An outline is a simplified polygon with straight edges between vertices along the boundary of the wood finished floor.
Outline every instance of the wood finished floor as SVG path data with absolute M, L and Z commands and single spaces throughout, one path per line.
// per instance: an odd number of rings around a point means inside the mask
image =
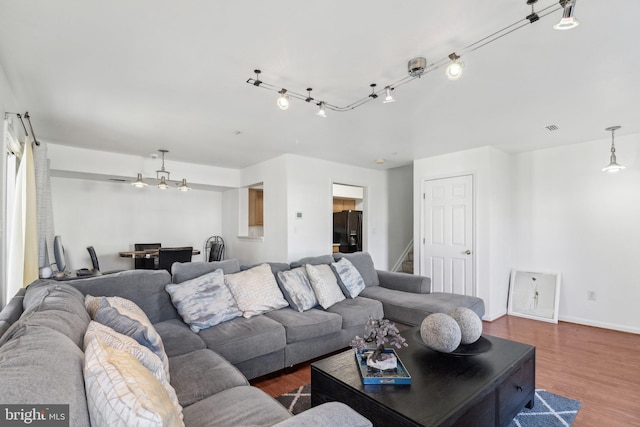
M 608 427 L 629 426 L 640 427 L 640 335 L 620 332 L 563 322 L 556 325 L 512 316 L 505 316 L 493 322 L 483 322 L 484 333 L 533 345 L 536 347 L 536 387 L 580 401 L 582 405 L 573 427 Z M 306 363 L 288 370 L 283 374 L 257 379 L 251 383 L 274 397 L 310 382 L 310 364 Z

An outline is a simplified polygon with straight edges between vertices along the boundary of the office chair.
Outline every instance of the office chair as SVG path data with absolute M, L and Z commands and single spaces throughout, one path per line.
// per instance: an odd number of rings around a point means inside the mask
M 192 258 L 193 248 L 191 247 L 179 247 L 175 248 L 159 248 L 158 265 L 158 269 L 164 269 L 171 273 L 171 266 L 176 262 L 190 262 Z
M 110 271 L 102 272 L 100 270 L 98 258 L 95 250 L 93 246 L 89 246 L 88 248 L 87 246 L 87 252 L 88 250 L 91 260 L 93 269 L 96 271 L 100 271 L 101 273 L 102 274 L 110 274 L 119 272 L 124 270 L 114 270 Z
M 155 269 L 156 267 L 155 258 L 135 258 L 134 263 L 136 269 Z M 161 243 L 137 243 L 133 245 L 136 251 L 140 251 L 150 249 L 156 249 L 161 248 Z

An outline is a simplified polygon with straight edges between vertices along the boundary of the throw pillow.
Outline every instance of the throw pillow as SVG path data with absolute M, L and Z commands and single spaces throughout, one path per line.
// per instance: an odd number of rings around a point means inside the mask
M 84 337 L 84 351 L 86 352 L 88 346 L 91 341 L 96 339 L 100 339 L 102 343 L 109 347 L 119 350 L 125 351 L 134 357 L 156 377 L 167 391 L 172 403 L 182 418 L 182 408 L 179 403 L 175 390 L 170 384 L 162 362 L 157 355 L 147 348 L 141 345 L 132 338 L 114 331 L 113 329 L 94 321 L 90 321 Z
M 245 318 L 249 318 L 256 315 L 288 306 L 287 302 L 284 298 L 277 284 L 274 276 L 269 265 L 265 263 L 259 266 L 234 274 L 225 275 L 225 282 L 229 288 Z
M 192 331 L 197 333 L 201 330 L 235 318 L 242 315 L 234 298 L 225 283 L 223 269 L 218 269 L 213 272 L 204 275 L 178 284 L 169 284 L 165 286 L 166 291 L 170 294 L 172 302 L 183 319 L 185 323 L 189 324 Z
M 291 307 L 300 312 L 305 311 L 317 305 L 318 303 L 314 291 L 308 278 L 304 267 L 299 267 L 294 269 L 285 271 L 281 271 L 277 273 L 279 279 L 285 291 L 288 295 Z
M 104 344 L 98 337 L 89 342 L 85 353 L 84 376 L 87 401 L 91 423 L 93 427 L 142 425 L 149 426 L 185 426 L 181 418 L 173 404 L 165 388 L 135 357 L 125 351 L 112 348 Z
M 337 274 L 338 284 L 346 296 L 350 298 L 354 298 L 359 295 L 361 291 L 365 288 L 364 280 L 359 272 L 349 260 L 345 258 L 342 258 L 337 262 L 331 264 Z
M 132 302 L 118 297 L 101 297 L 101 301 L 96 311 L 94 320 L 136 340 L 139 343 L 149 349 L 160 358 L 164 365 L 167 378 L 169 378 L 169 369 L 168 358 L 164 350 L 164 346 L 161 338 L 143 311 Z M 110 306 L 110 302 L 114 304 Z
M 329 308 L 336 303 L 345 299 L 345 297 L 340 288 L 337 282 L 336 277 L 331 268 L 328 264 L 324 264 L 315 266 L 306 263 L 305 268 L 313 289 L 320 305 L 325 309 Z

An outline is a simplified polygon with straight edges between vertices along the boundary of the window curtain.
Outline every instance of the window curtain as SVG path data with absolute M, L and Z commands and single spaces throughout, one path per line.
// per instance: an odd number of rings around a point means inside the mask
M 36 191 L 37 219 L 38 235 L 38 266 L 41 268 L 50 265 L 53 261 L 53 248 L 54 230 L 50 174 L 50 161 L 47 152 L 47 143 L 40 140 L 40 146 L 33 146 L 34 166 L 35 171 Z
M 36 196 L 36 184 L 33 151 L 31 141 L 25 141 L 22 148 L 23 152 L 16 178 L 15 196 L 13 210 L 11 239 L 9 247 L 8 272 L 7 283 L 8 296 L 14 295 L 19 288 L 27 285 L 38 278 L 38 235 Z

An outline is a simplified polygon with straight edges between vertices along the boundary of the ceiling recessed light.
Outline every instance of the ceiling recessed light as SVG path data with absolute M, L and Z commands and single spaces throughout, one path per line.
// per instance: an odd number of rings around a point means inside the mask
M 375 160 L 375 163 L 378 164 L 384 164 L 385 160 L 384 158 L 379 158 Z

